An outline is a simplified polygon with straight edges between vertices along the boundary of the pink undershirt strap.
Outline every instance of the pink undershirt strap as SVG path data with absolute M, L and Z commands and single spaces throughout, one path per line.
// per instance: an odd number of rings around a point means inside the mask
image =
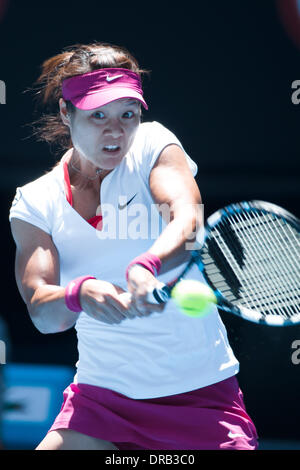
M 68 157 L 64 156 L 62 161 L 63 165 L 64 177 L 64 183 L 65 193 L 67 200 L 72 207 L 73 207 L 73 203 L 72 192 L 70 182 L 68 167 Z M 102 218 L 101 214 L 100 216 L 95 215 L 94 217 L 90 218 L 87 222 L 91 225 L 96 229 L 98 230 L 102 230 Z

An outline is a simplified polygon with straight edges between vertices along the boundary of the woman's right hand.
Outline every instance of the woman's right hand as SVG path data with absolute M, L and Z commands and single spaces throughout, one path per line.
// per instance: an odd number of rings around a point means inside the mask
M 80 301 L 83 311 L 91 317 L 108 324 L 117 324 L 124 320 L 129 318 L 131 319 L 142 315 L 137 309 L 135 304 L 132 300 L 130 294 L 118 286 L 106 281 L 90 279 L 83 282 L 80 289 Z

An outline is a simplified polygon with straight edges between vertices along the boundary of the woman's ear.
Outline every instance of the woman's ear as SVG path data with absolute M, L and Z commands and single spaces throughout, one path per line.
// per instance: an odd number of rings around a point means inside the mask
M 70 127 L 70 114 L 67 109 L 66 102 L 62 99 L 64 98 L 60 98 L 59 101 L 60 115 L 63 122 L 66 126 Z

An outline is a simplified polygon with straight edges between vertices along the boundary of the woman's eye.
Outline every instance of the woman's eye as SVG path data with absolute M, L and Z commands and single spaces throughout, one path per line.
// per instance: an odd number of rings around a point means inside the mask
M 131 111 L 128 111 L 124 113 L 123 116 L 123 117 L 128 118 L 132 118 L 134 115 L 135 114 Z
M 97 112 L 96 112 L 93 114 L 93 118 L 94 117 L 98 119 L 103 119 L 104 117 L 104 113 L 99 111 Z

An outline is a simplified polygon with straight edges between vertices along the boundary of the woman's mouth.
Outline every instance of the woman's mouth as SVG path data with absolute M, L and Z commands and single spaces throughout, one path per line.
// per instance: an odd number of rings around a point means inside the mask
M 120 147 L 116 145 L 108 145 L 103 147 L 103 151 L 111 153 L 115 153 L 119 151 L 120 149 Z

